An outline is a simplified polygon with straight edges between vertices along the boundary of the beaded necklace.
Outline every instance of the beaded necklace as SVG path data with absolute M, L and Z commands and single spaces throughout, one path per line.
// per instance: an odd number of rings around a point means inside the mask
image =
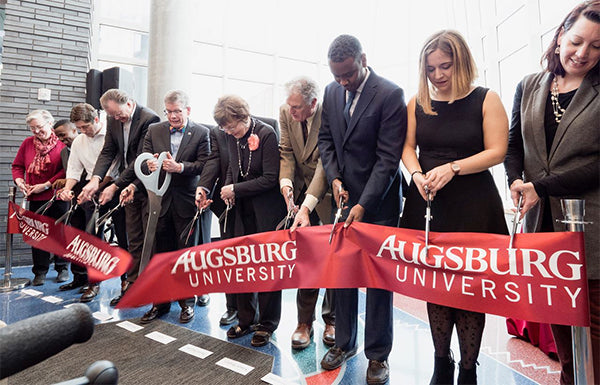
M 553 85 L 551 91 L 551 101 L 556 123 L 560 123 L 562 117 L 565 112 L 565 109 L 560 106 L 559 101 L 559 94 L 557 78 L 555 75 L 553 82 Z
M 252 152 L 254 151 L 249 151 L 249 157 L 247 167 L 245 172 L 243 171 L 241 159 L 241 149 L 245 149 L 248 144 L 246 140 L 246 144 L 240 144 L 240 139 L 237 139 L 236 141 L 237 147 L 236 145 L 238 156 L 238 165 L 241 177 L 244 178 L 248 176 L 250 169 L 252 157 Z M 254 135 L 255 123 L 254 119 L 251 119 L 252 122 L 251 135 Z

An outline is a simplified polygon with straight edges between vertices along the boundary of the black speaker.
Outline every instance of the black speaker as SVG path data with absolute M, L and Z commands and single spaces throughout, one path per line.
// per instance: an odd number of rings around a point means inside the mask
M 132 73 L 119 67 L 114 67 L 106 69 L 102 72 L 102 93 L 106 92 L 107 90 L 115 88 L 120 89 L 126 92 L 130 95 L 133 95 L 133 77 Z
M 98 70 L 94 69 L 90 69 L 86 76 L 86 102 L 94 107 L 95 109 L 101 109 L 99 100 L 103 92 L 102 89 L 102 72 Z

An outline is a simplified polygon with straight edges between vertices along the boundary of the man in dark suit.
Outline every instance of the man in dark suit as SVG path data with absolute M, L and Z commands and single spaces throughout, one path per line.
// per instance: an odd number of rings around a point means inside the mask
M 129 188 L 136 192 L 135 199 L 124 208 L 129 252 L 132 256 L 134 262 L 128 272 L 125 280 L 121 284 L 121 293 L 110 301 L 110 305 L 115 307 L 127 289 L 137 278 L 144 237 L 147 200 L 146 193 L 143 188 L 136 190 L 134 186 L 130 186 L 136 179 L 133 167 L 136 158 L 142 151 L 143 140 L 149 125 L 161 121 L 154 111 L 138 104 L 123 91 L 118 89 L 110 89 L 104 93 L 100 99 L 100 103 L 108 116 L 105 142 L 94 169 L 94 173 L 89 183 L 82 189 L 82 195 L 89 199 L 98 191 L 99 185 L 109 169 L 114 159 L 119 161 L 119 176 L 114 183 L 103 190 L 100 196 L 99 203 L 103 205 L 111 201 L 118 190 Z
M 195 216 L 195 194 L 198 181 L 210 151 L 209 129 L 188 119 L 191 109 L 188 96 L 182 91 L 177 90 L 168 92 L 164 98 L 165 110 L 168 121 L 150 125 L 143 144 L 143 152 L 158 154 L 165 152 L 170 153 L 162 163 L 162 171 L 171 174 L 171 180 L 168 188 L 162 197 L 161 209 L 156 230 L 155 249 L 157 253 L 173 251 L 196 245 L 199 239 L 199 226 L 194 227 L 194 232 L 186 244 L 185 228 Z M 180 323 L 188 323 L 194 316 L 195 298 L 185 300 L 180 300 L 181 311 L 179 319 Z M 147 323 L 168 312 L 170 308 L 170 303 L 156 304 L 141 318 L 141 323 Z M 145 163 L 149 171 L 155 171 L 159 166 L 157 160 L 153 159 Z
M 340 35 L 331 43 L 328 54 L 329 66 L 335 80 L 325 88 L 321 128 L 319 132 L 319 148 L 328 182 L 332 188 L 335 205 L 342 196 L 344 206 L 351 208 L 343 225 L 348 226 L 354 221 L 359 221 L 397 227 L 401 204 L 401 175 L 399 167 L 406 131 L 406 108 L 402 88 L 377 75 L 368 66 L 360 42 L 354 36 Z M 367 288 L 365 332 L 365 354 L 369 361 L 367 376 L 367 384 L 384 384 L 389 378 L 388 356 L 391 350 L 393 338 L 392 293 L 384 290 Z M 358 289 L 338 289 L 336 293 L 336 344 L 326 354 L 320 363 L 324 369 L 331 370 L 341 366 L 345 360 L 356 353 L 357 345 Z
M 301 225 L 319 225 L 323 223 L 331 223 L 331 196 L 324 198 L 329 188 L 320 158 L 317 142 L 319 129 L 321 125 L 321 105 L 318 101 L 319 88 L 315 81 L 306 77 L 299 77 L 285 84 L 287 95 L 286 104 L 281 106 L 279 119 L 281 128 L 280 151 L 280 189 L 288 208 L 300 205 L 296 220 Z M 292 349 L 303 349 L 309 346 L 314 332 L 315 309 L 320 289 L 298 289 L 297 296 L 298 324 L 292 336 Z M 335 333 L 334 290 L 327 288 L 322 306 L 322 317 L 325 324 L 322 340 L 327 346 L 333 346 L 335 342 Z M 293 193 L 294 201 L 290 201 L 290 193 Z

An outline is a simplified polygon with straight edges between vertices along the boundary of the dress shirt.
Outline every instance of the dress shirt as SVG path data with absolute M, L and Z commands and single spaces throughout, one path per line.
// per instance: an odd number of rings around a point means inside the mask
M 87 174 L 86 180 L 90 180 L 95 164 L 104 144 L 106 133 L 106 126 L 102 123 L 102 128 L 93 138 L 83 134 L 78 135 L 74 140 L 71 147 L 71 153 L 69 157 L 66 175 L 67 179 L 72 179 L 79 181 L 84 170 Z M 107 174 L 115 180 L 118 176 L 118 166 L 117 168 L 114 160 Z

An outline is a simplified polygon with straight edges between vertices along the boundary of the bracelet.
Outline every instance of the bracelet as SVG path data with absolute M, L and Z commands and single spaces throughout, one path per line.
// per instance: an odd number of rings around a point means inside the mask
M 44 185 L 44 189 L 45 191 L 51 188 L 51 185 L 49 186 L 45 184 Z
M 411 175 L 411 179 L 413 179 L 415 173 L 416 175 L 417 173 L 423 175 L 424 175 L 422 171 L 418 170 L 414 171 L 409 175 Z

